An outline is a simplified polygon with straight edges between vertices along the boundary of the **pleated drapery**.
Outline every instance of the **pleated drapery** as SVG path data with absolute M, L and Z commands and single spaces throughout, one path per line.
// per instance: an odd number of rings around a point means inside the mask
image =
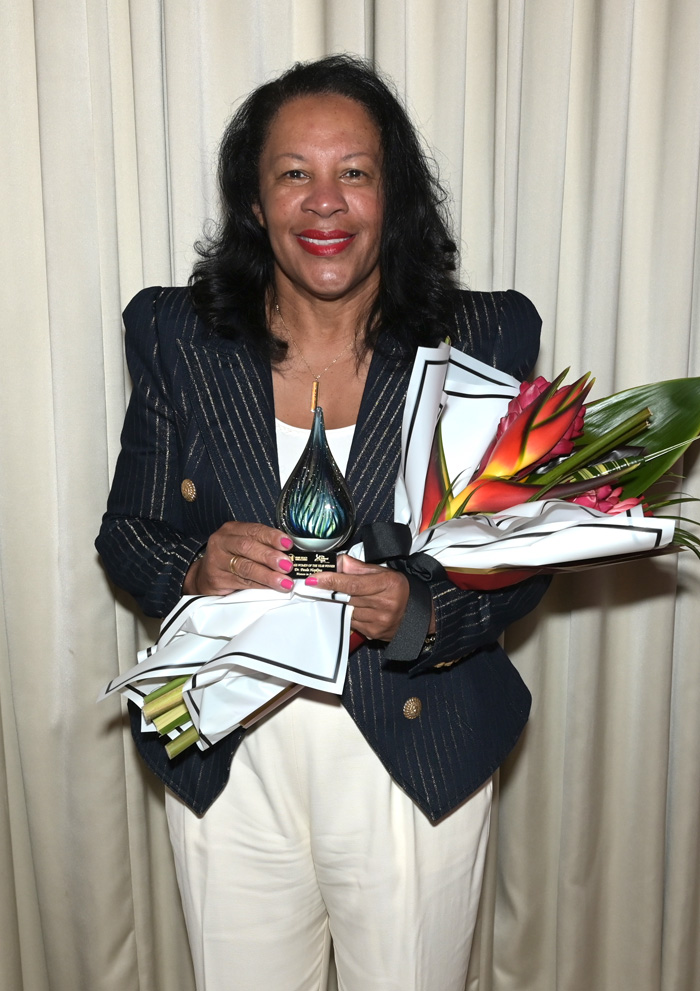
M 7 0 L 0 8 L 2 275 L 0 490 L 0 975 L 11 991 L 194 991 L 158 784 L 141 769 L 117 704 L 93 704 L 101 684 L 134 662 L 135 650 L 154 636 L 127 599 L 109 586 L 92 546 L 104 508 L 130 383 L 124 367 L 120 311 L 142 285 L 184 283 L 205 218 L 216 215 L 215 157 L 224 122 L 243 95 L 293 62 L 340 50 L 372 55 L 396 83 L 451 189 L 465 284 L 477 289 L 516 287 L 533 299 L 545 320 L 539 372 L 594 371 L 597 395 L 655 379 L 700 375 L 698 197 L 700 166 L 700 4 L 690 0 L 64 0 Z M 501 773 L 487 877 L 468 984 L 471 991 L 690 991 L 700 985 L 700 878 L 698 869 L 700 728 L 700 564 L 685 555 L 558 578 L 540 610 L 507 633 L 507 646 L 534 694 L 533 715 L 523 738 Z M 700 495 L 695 452 L 686 457 L 684 490 Z

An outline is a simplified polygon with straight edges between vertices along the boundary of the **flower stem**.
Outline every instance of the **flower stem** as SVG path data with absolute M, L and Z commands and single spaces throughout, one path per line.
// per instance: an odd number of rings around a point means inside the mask
M 157 717 L 165 713 L 175 706 L 181 703 L 183 695 L 182 684 L 172 687 L 172 688 L 155 699 L 148 701 L 148 696 L 143 706 L 143 713 L 144 717 L 148 722 L 155 721 Z
M 193 724 L 174 739 L 165 744 L 165 748 L 169 758 L 172 759 L 189 747 L 197 742 L 199 735 Z
M 159 734 L 164 735 L 191 719 L 189 711 L 183 701 L 153 719 L 153 723 Z
M 175 688 L 186 683 L 189 678 L 189 675 L 179 677 L 175 678 L 165 684 L 159 688 L 151 692 L 146 696 L 143 703 L 147 704 L 165 694 Z

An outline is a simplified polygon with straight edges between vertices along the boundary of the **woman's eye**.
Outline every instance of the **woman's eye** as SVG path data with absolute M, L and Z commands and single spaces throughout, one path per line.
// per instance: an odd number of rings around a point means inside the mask
M 344 173 L 345 177 L 352 179 L 365 178 L 366 173 L 361 170 L 357 169 L 349 169 Z
M 301 170 L 293 169 L 288 171 L 284 173 L 284 177 L 295 180 L 298 179 L 302 179 L 306 178 L 306 173 Z

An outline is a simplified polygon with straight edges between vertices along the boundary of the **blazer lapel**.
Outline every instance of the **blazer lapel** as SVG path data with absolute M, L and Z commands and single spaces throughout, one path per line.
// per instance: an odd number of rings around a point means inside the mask
M 280 491 L 271 371 L 269 363 L 243 344 L 221 340 L 207 344 L 179 343 L 193 385 L 192 406 L 220 485 L 235 520 L 260 520 L 274 526 L 275 507 Z M 401 456 L 400 440 L 403 411 L 411 367 L 399 361 L 395 353 L 381 354 L 375 351 L 370 365 L 349 457 L 346 477 L 356 505 L 357 524 L 393 518 L 393 491 Z
M 396 349 L 386 355 L 376 351 L 371 362 L 361 404 L 348 463 L 347 480 L 355 501 L 358 527 L 367 522 L 393 520 L 394 486 L 400 463 L 401 451 L 401 428 L 407 388 L 411 372 L 411 365 L 399 361 Z
M 275 506 L 280 490 L 271 375 L 269 364 L 250 349 L 238 343 L 221 339 L 210 344 L 179 343 L 183 358 L 188 368 L 193 390 L 191 398 L 194 413 L 220 485 L 235 520 L 254 520 L 274 525 Z

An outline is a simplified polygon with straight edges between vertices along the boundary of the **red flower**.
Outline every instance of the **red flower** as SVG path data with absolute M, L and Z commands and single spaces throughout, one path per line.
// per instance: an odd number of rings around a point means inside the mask
M 551 459 L 557 451 L 569 454 L 573 446 L 572 440 L 583 427 L 583 404 L 592 384 L 587 374 L 571 385 L 558 388 L 566 373 L 564 372 L 551 384 L 541 377 L 529 386 L 521 387 L 520 395 L 510 402 L 508 412 L 499 425 L 495 445 L 487 457 L 483 459 L 477 474 L 490 477 L 511 478 Z
M 505 511 L 526 501 L 538 494 L 539 486 L 529 485 L 509 479 L 493 478 L 482 476 L 471 483 L 448 503 L 446 509 L 440 516 L 438 522 L 447 519 L 465 514 L 478 513 L 490 514 Z
M 442 448 L 440 428 L 438 424 L 433 441 L 424 490 L 422 506 L 422 512 L 421 531 L 427 529 L 431 524 L 432 519 L 438 507 L 445 498 L 449 488 L 444 452 Z M 440 517 L 441 521 L 445 518 L 444 513 Z
M 519 394 L 510 401 L 506 414 L 500 420 L 494 438 L 484 455 L 475 476 L 478 476 L 486 465 L 497 442 L 511 425 L 515 423 L 518 417 L 550 387 L 551 383 L 543 376 L 539 376 L 531 383 L 525 382 L 521 384 Z M 574 420 L 553 448 L 545 456 L 546 461 L 561 456 L 568 456 L 572 451 L 574 446 L 573 441 L 583 433 L 584 420 L 586 407 L 582 405 Z
M 479 476 L 488 462 L 495 446 L 506 430 L 517 418 L 527 408 L 552 384 L 542 376 L 538 376 L 532 383 L 523 382 L 520 386 L 519 394 L 510 401 L 506 413 L 499 421 L 495 435 L 485 452 L 477 469 L 474 474 L 474 478 Z
M 584 420 L 586 407 L 582 406 L 573 422 L 569 427 L 560 440 L 551 450 L 546 456 L 545 460 L 547 461 L 558 457 L 567 456 L 572 453 L 574 446 L 573 441 L 583 433 Z
M 613 488 L 609 483 L 594 489 L 590 490 L 577 497 L 570 500 L 572 502 L 588 508 L 592 508 L 611 515 L 617 515 L 642 503 L 642 498 L 628 498 L 621 501 L 622 487 Z

